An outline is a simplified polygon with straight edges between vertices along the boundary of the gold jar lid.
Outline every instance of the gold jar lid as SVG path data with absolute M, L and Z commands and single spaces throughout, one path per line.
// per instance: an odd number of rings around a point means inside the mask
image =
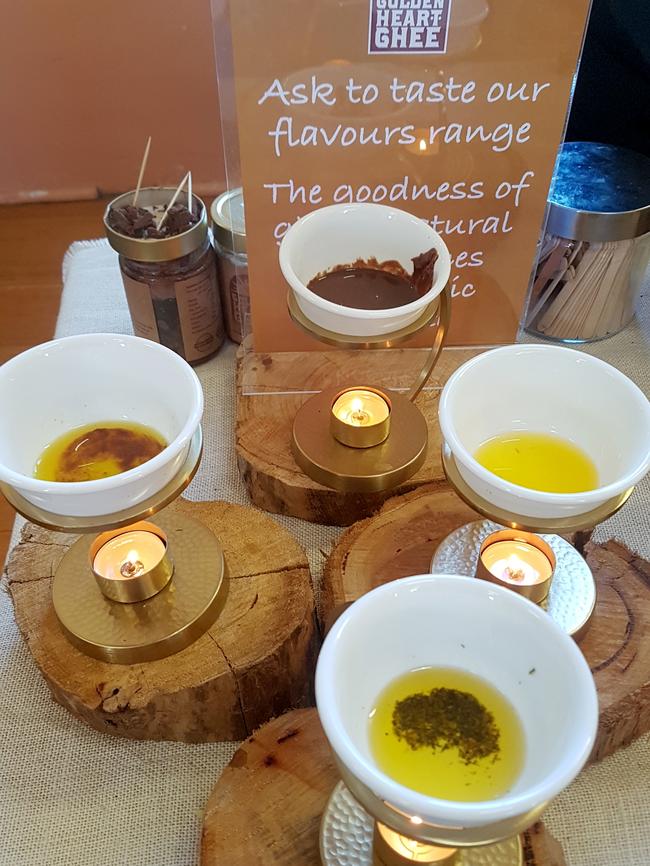
M 169 261 L 186 256 L 202 246 L 207 235 L 207 214 L 205 205 L 199 197 L 193 194 L 193 211 L 198 210 L 199 218 L 197 222 L 184 232 L 167 238 L 155 238 L 149 239 L 133 238 L 118 232 L 109 225 L 108 220 L 109 213 L 112 208 L 132 204 L 134 191 L 130 191 L 113 199 L 106 208 L 103 219 L 107 238 L 111 247 L 124 257 L 135 261 L 152 263 Z M 167 205 L 175 192 L 175 188 L 159 187 L 145 187 L 140 189 L 138 205 L 143 207 Z M 187 196 L 181 193 L 180 204 L 187 204 Z

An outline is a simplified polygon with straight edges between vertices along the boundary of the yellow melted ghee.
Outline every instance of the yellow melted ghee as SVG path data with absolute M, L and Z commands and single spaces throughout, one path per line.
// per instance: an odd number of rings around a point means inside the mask
M 380 694 L 369 716 L 369 738 L 371 750 L 379 768 L 394 780 L 411 789 L 430 796 L 453 801 L 482 801 L 496 798 L 507 792 L 516 781 L 523 767 L 525 754 L 525 742 L 523 728 L 516 712 L 508 700 L 485 680 L 460 669 L 431 667 L 410 671 L 391 682 Z M 414 748 L 396 734 L 393 723 L 393 712 L 397 702 L 417 693 L 428 693 L 437 688 L 453 689 L 473 695 L 492 716 L 498 731 L 498 750 L 495 754 L 468 762 L 462 758 L 458 747 L 432 749 L 425 745 Z
M 481 444 L 474 454 L 475 459 L 485 468 L 507 481 L 534 490 L 557 493 L 577 493 L 595 489 L 599 483 L 598 474 L 595 465 L 583 450 L 570 441 L 555 435 L 523 431 L 499 435 Z
M 115 475 L 141 465 L 164 449 L 167 443 L 159 433 L 151 428 L 134 422 L 96 422 L 89 425 L 75 428 L 59 437 L 46 446 L 35 465 L 34 477 L 44 481 L 73 482 L 95 480 Z

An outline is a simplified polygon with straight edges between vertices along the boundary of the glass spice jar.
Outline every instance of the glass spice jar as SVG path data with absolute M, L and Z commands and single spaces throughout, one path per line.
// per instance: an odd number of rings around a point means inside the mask
M 119 264 L 135 335 L 160 343 L 175 351 L 191 364 L 196 364 L 214 355 L 222 345 L 225 335 L 213 251 L 208 232 L 206 208 L 201 199 L 193 195 L 193 215 L 198 217 L 197 222 L 182 233 L 163 238 L 143 239 L 121 234 L 108 224 L 110 208 L 132 204 L 133 192 L 128 192 L 109 203 L 104 216 L 104 224 L 109 243 L 119 254 Z M 141 188 L 137 205 L 160 214 L 175 192 L 170 188 Z
M 252 332 L 248 274 L 248 262 L 246 242 L 245 214 L 242 188 L 235 188 L 225 192 L 213 201 L 211 208 L 211 216 L 220 290 L 227 332 L 230 339 L 239 343 Z
M 635 152 L 609 145 L 587 142 L 566 142 L 560 151 L 548 200 L 548 216 L 525 319 L 525 329 L 534 335 L 563 342 L 588 342 L 616 334 L 631 321 L 650 260 L 650 159 Z

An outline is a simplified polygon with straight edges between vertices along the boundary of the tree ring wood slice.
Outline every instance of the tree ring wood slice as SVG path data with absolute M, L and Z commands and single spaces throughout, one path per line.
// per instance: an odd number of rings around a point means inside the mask
M 285 514 L 325 525 L 346 526 L 375 513 L 388 498 L 434 482 L 447 486 L 441 460 L 441 435 L 437 419 L 438 391 L 422 391 L 416 405 L 425 418 L 429 433 L 427 454 L 423 465 L 413 476 L 393 490 L 371 493 L 355 493 L 333 490 L 309 478 L 297 465 L 291 449 L 293 423 L 298 410 L 314 393 L 334 385 L 341 386 L 363 383 L 378 387 L 400 369 L 417 374 L 417 364 L 399 349 L 356 353 L 347 351 L 261 354 L 248 353 L 242 348 L 237 357 L 237 387 L 236 448 L 239 471 L 254 504 L 268 512 Z M 304 383 L 305 392 L 290 392 L 285 384 L 296 380 Z M 247 393 L 246 382 L 254 376 L 257 393 Z M 454 368 L 464 359 L 464 355 L 454 359 Z
M 63 635 L 51 603 L 51 580 L 60 559 L 76 537 L 27 524 L 5 570 L 18 627 L 55 700 L 95 729 L 131 739 L 173 740 L 192 743 L 242 739 L 270 718 L 295 707 L 313 703 L 313 672 L 319 643 L 310 573 L 305 553 L 295 539 L 272 518 L 252 509 L 224 502 L 193 503 L 182 499 L 169 506 L 203 522 L 218 536 L 223 547 L 229 579 L 228 597 L 216 623 L 188 648 L 160 660 L 129 665 L 111 664 L 94 659 L 76 650 Z
M 204 812 L 200 864 L 204 866 L 321 866 L 319 843 L 321 818 L 333 790 L 339 780 L 331 750 L 322 730 L 316 709 L 304 709 L 291 712 L 265 725 L 242 745 L 214 787 Z M 522 836 L 525 866 L 566 866 L 561 848 L 540 822 Z
M 584 555 L 596 582 L 596 605 L 588 630 L 578 643 L 593 671 L 599 696 L 600 724 L 591 760 L 600 760 L 650 729 L 650 564 L 614 540 L 601 545 L 588 541 L 589 533 L 580 532 L 566 537 Z M 434 550 L 450 532 L 464 524 L 481 518 L 451 491 L 427 487 L 388 501 L 377 515 L 350 528 L 342 535 L 325 566 L 319 614 L 324 632 L 352 601 L 379 585 L 404 576 L 428 573 Z

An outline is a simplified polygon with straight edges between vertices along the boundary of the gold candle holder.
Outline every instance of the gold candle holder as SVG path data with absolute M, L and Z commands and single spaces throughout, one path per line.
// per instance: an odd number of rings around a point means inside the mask
M 549 592 L 556 564 L 555 556 L 550 546 L 536 534 L 516 529 L 505 529 L 492 533 L 486 537 L 480 547 L 475 576 L 512 590 L 538 604 L 546 598 Z
M 373 841 L 373 866 L 411 866 L 416 863 L 422 866 L 453 866 L 457 859 L 457 849 L 437 846 L 421 842 L 402 835 L 379 822 L 375 822 Z
M 330 421 L 330 430 L 335 439 L 344 445 L 355 448 L 366 448 L 375 446 L 385 441 L 390 433 L 391 402 L 387 395 L 377 389 L 368 387 L 352 387 L 339 392 L 333 400 Z
M 167 537 L 164 531 L 148 521 L 141 521 L 124 528 L 109 531 L 99 534 L 90 545 L 89 554 L 92 572 L 102 593 L 111 600 L 124 603 L 143 601 L 154 596 L 167 585 L 173 575 L 173 564 L 167 550 Z

